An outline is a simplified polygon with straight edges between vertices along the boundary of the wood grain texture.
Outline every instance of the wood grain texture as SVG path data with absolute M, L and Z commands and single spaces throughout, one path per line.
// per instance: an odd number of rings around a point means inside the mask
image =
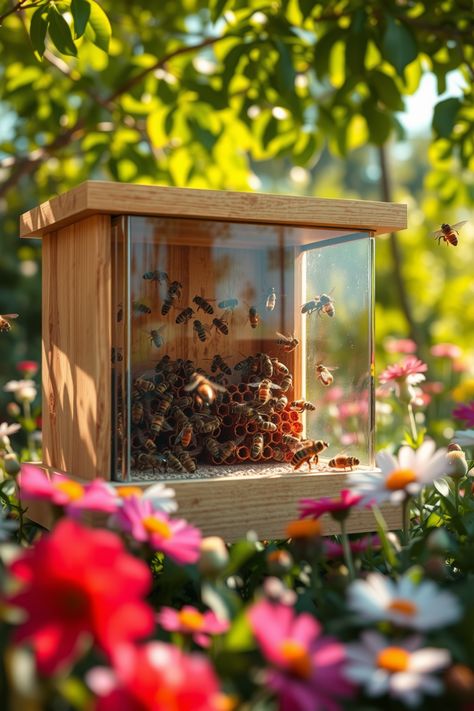
M 54 198 L 22 215 L 20 222 L 20 237 L 37 237 L 90 215 L 98 213 L 202 218 L 238 222 L 273 223 L 300 226 L 318 226 L 373 231 L 376 235 L 407 228 L 407 206 L 401 204 L 366 201 L 327 199 L 309 197 L 205 190 L 130 184 L 101 181 L 87 181 L 64 194 Z
M 250 530 L 255 531 L 259 539 L 285 539 L 285 525 L 298 517 L 298 501 L 302 498 L 337 497 L 348 481 L 345 473 L 306 473 L 269 477 L 250 476 L 216 479 L 167 482 L 175 491 L 179 509 L 179 516 L 199 527 L 204 535 L 217 535 L 231 542 L 243 537 Z M 374 516 L 370 510 L 352 510 L 347 522 L 348 531 L 354 533 L 376 531 Z M 402 524 L 401 507 L 386 505 L 380 507 L 390 531 L 400 529 Z M 324 535 L 340 534 L 340 526 L 326 514 L 322 519 Z M 31 506 L 27 515 L 47 526 L 48 517 L 44 507 Z M 154 483 L 130 482 L 130 486 L 146 489 Z M 115 486 L 126 487 L 128 483 L 111 483 Z M 68 474 L 69 477 L 81 481 L 78 477 Z M 52 469 L 45 467 L 47 474 Z
M 43 243 L 43 345 L 42 362 L 43 396 L 43 447 L 45 463 L 52 467 L 73 472 L 87 480 L 100 475 L 108 477 L 110 465 L 111 380 L 110 370 L 111 338 L 111 291 L 110 218 L 106 216 L 94 216 L 45 236 Z

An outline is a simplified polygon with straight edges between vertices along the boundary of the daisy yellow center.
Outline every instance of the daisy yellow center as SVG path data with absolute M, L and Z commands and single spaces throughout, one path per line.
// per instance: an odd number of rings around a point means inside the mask
M 321 535 L 321 524 L 318 520 L 308 519 L 303 519 L 301 520 L 296 520 L 289 523 L 286 528 L 286 536 L 289 538 L 312 538 Z
M 383 669 L 389 672 L 394 673 L 406 671 L 409 665 L 410 655 L 405 649 L 393 646 L 394 647 L 388 647 L 380 651 L 377 656 L 376 663 L 379 669 Z
M 286 667 L 294 674 L 299 677 L 306 679 L 311 675 L 312 664 L 310 656 L 306 648 L 299 642 L 295 640 L 284 640 L 281 644 L 279 648 L 281 654 L 286 663 Z
M 170 526 L 166 522 L 152 516 L 148 516 L 150 517 L 146 517 L 141 521 L 146 531 L 151 534 L 159 534 L 163 538 L 168 539 L 172 537 L 172 532 Z
M 59 491 L 67 495 L 71 501 L 81 499 L 84 494 L 84 487 L 77 482 L 69 480 L 64 480 L 54 484 L 54 488 Z
M 132 496 L 142 496 L 142 488 L 135 486 L 122 486 L 116 488 L 116 494 L 122 498 L 128 498 Z
M 195 610 L 183 610 L 178 613 L 178 617 L 181 624 L 186 627 L 192 630 L 196 631 L 202 628 L 204 621 L 204 617 L 199 611 Z
M 409 469 L 394 469 L 387 477 L 385 483 L 386 488 L 392 491 L 404 489 L 411 483 L 416 481 L 416 474 L 413 470 Z
M 394 599 L 387 608 L 394 612 L 400 613 L 408 617 L 414 616 L 417 612 L 417 606 L 412 602 L 408 600 L 404 599 Z

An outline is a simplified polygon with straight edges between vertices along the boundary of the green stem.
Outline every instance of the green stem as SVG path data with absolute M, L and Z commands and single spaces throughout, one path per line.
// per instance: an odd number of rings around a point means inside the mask
M 350 579 L 352 581 L 356 578 L 353 558 L 349 540 L 346 528 L 346 520 L 345 518 L 340 521 L 342 541 L 343 552 L 346 566 L 348 570 Z
M 412 438 L 414 442 L 416 442 L 418 437 L 417 432 L 417 428 L 412 406 L 410 402 L 408 405 L 408 412 L 411 432 Z
M 410 518 L 410 510 L 411 498 L 407 497 L 404 501 L 402 505 L 402 533 L 403 545 L 407 546 L 409 542 Z

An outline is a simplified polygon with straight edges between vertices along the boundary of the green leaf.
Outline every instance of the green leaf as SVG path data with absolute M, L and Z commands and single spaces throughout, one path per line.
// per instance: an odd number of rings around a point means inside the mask
M 432 124 L 433 128 L 440 137 L 446 138 L 450 137 L 453 129 L 457 114 L 461 106 L 461 101 L 456 98 L 450 98 L 436 104 L 434 111 Z
M 50 5 L 48 12 L 48 21 L 49 19 L 48 31 L 52 41 L 58 50 L 63 54 L 71 56 L 77 56 L 77 49 L 73 40 L 70 28 L 68 24 L 64 18 L 54 5 Z
M 108 17 L 100 5 L 93 0 L 90 0 L 90 12 L 89 25 L 93 31 L 93 43 L 105 52 L 108 52 L 111 35 L 111 26 Z
M 48 24 L 45 15 L 45 8 L 44 6 L 37 9 L 32 16 L 30 27 L 30 36 L 33 47 L 40 57 L 43 56 L 45 49 L 45 40 Z
M 398 562 L 396 552 L 393 545 L 390 541 L 387 534 L 388 532 L 388 528 L 381 511 L 374 505 L 372 509 L 376 522 L 378 534 L 382 545 L 382 549 L 387 563 L 392 569 L 396 569 L 398 566 Z
M 209 5 L 210 14 L 211 20 L 214 23 L 223 15 L 227 7 L 230 3 L 230 0 L 212 0 Z
M 415 38 L 411 31 L 403 24 L 388 15 L 386 19 L 386 27 L 382 43 L 382 47 L 385 57 L 395 68 L 400 75 L 403 75 L 403 71 L 408 64 L 415 60 L 418 55 L 418 46 Z
M 390 115 L 376 108 L 375 103 L 368 101 L 363 104 L 362 113 L 364 116 L 368 127 L 370 140 L 373 143 L 377 145 L 383 145 L 388 139 L 393 127 L 392 120 Z
M 298 4 L 304 20 L 305 19 L 311 15 L 312 11 L 315 7 L 315 1 L 313 0 L 298 0 Z
M 71 12 L 74 20 L 75 38 L 79 38 L 83 35 L 89 19 L 91 11 L 91 6 L 87 0 L 71 0 Z
M 379 71 L 375 70 L 370 77 L 369 82 L 374 88 L 380 100 L 384 103 L 387 108 L 397 111 L 403 111 L 404 105 L 400 92 L 395 82 L 392 77 Z
M 314 52 L 315 52 L 313 64 L 317 77 L 321 80 L 325 78 L 329 71 L 331 50 L 337 41 L 345 37 L 345 31 L 338 28 L 330 30 L 320 38 L 318 40 L 315 46 Z

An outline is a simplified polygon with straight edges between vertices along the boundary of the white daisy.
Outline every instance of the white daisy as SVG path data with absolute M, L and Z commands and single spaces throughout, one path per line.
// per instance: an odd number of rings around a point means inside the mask
M 348 592 L 348 606 L 361 622 L 389 621 L 398 626 L 410 628 L 420 631 L 425 631 L 450 625 L 458 621 L 463 613 L 457 600 L 451 593 L 440 590 L 436 584 L 430 581 L 414 582 L 409 571 L 396 582 L 377 572 L 370 573 L 365 580 L 356 580 L 350 586 Z
M 177 511 L 178 505 L 175 499 L 175 491 L 171 488 L 160 482 L 146 488 L 134 485 L 129 485 L 125 484 L 117 487 L 115 490 L 119 497 L 119 506 L 127 497 L 134 496 L 150 500 L 154 509 L 168 513 L 173 513 Z
M 418 449 L 414 450 L 408 446 L 401 447 L 397 458 L 387 450 L 383 450 L 376 455 L 376 463 L 382 472 L 349 472 L 348 477 L 348 484 L 352 491 L 363 496 L 360 505 L 372 503 L 380 504 L 386 501 L 393 503 L 402 503 L 408 496 L 417 494 L 423 486 L 446 474 L 449 470 L 445 447 L 435 452 L 436 445 L 432 439 L 426 439 Z
M 466 430 L 459 430 L 454 432 L 454 436 L 453 441 L 461 446 L 474 446 L 474 429 L 470 429 Z
M 10 441 L 8 436 L 15 433 L 22 428 L 20 424 L 9 424 L 3 421 L 0 425 L 0 446 L 8 447 Z
M 431 648 L 419 648 L 422 641 L 420 637 L 411 637 L 395 644 L 374 631 L 365 631 L 361 637 L 361 642 L 348 644 L 346 650 L 348 662 L 344 672 L 348 679 L 363 686 L 366 693 L 372 697 L 387 695 L 399 699 L 408 706 L 414 707 L 419 704 L 424 694 L 439 695 L 444 689 L 442 680 L 433 674 L 448 666 L 450 662 L 450 655 L 447 649 Z
M 3 389 L 7 392 L 12 392 L 14 395 L 16 400 L 20 402 L 24 401 L 31 402 L 35 399 L 37 394 L 36 384 L 32 379 L 18 380 L 14 380 L 7 382 Z

